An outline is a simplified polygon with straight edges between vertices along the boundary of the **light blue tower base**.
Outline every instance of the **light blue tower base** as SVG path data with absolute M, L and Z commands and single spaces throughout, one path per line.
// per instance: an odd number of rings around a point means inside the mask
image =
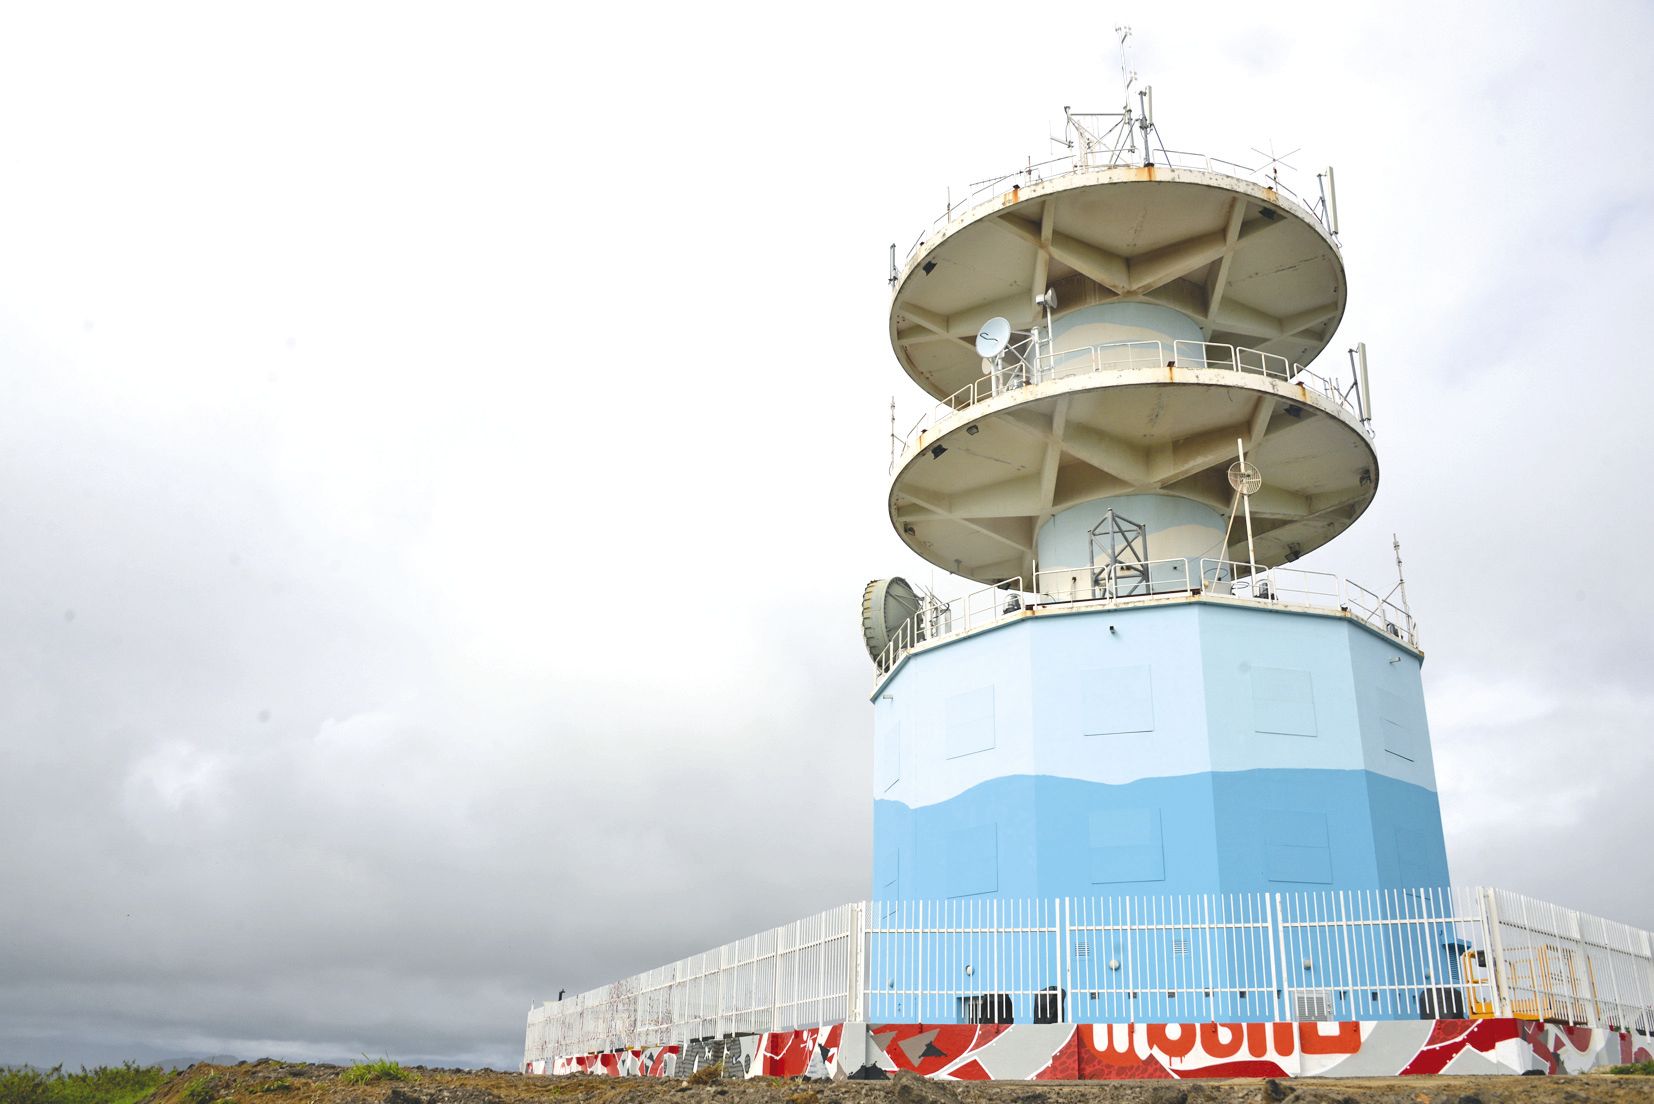
M 907 657 L 875 695 L 874 899 L 885 901 L 1398 888 L 1448 885 L 1448 870 L 1416 652 L 1347 618 L 1194 597 L 1180 601 L 1088 610 L 1053 607 Z

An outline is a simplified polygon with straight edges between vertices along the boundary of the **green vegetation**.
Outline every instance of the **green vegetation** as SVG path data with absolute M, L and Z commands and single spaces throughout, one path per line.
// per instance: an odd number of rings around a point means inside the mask
M 181 1098 L 185 1104 L 210 1104 L 216 1098 L 216 1087 L 214 1078 L 206 1076 L 200 1076 L 193 1079 L 185 1085 L 181 1093 Z
M 147 1067 L 128 1062 L 118 1067 L 100 1067 L 71 1074 L 64 1073 L 61 1066 L 44 1072 L 27 1068 L 0 1071 L 0 1101 L 4 1104 L 133 1104 L 151 1094 L 167 1076 L 159 1067 Z
M 385 1058 L 377 1060 L 367 1060 L 364 1055 L 364 1061 L 353 1065 L 341 1074 L 339 1080 L 344 1083 L 354 1085 L 386 1080 L 397 1081 L 408 1081 L 414 1078 L 412 1072 L 403 1068 L 396 1061 Z
M 269 1081 L 255 1084 L 249 1091 L 259 1094 L 292 1091 L 295 1087 L 291 1078 L 281 1077 Z
M 1631 1064 L 1617 1065 L 1607 1071 L 1612 1074 L 1627 1075 L 1637 1075 L 1654 1076 L 1654 1060 Z

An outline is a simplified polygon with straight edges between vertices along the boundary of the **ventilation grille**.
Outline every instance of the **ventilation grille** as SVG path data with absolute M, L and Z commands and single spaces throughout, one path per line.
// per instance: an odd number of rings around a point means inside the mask
M 1294 1001 L 1295 1019 L 1299 1021 L 1329 1021 L 1333 1019 L 1333 1000 L 1329 990 L 1300 990 L 1294 992 Z

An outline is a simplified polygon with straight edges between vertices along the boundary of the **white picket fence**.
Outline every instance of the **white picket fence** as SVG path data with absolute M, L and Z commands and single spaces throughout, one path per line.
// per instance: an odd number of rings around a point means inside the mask
M 1654 937 L 1649 932 L 1503 890 L 1430 888 L 1404 890 L 1046 899 L 862 902 L 844 905 L 562 1000 L 535 1004 L 528 1016 L 525 1061 L 841 1022 L 1230 1022 L 1452 1018 L 1504 1016 L 1654 1033 Z

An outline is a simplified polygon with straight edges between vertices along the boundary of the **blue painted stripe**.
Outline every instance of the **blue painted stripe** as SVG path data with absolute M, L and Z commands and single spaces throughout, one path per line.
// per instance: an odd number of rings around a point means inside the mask
M 1438 797 L 1429 789 L 1367 770 L 1259 769 L 1150 778 L 1115 784 L 1039 775 L 992 778 L 938 804 L 913 809 L 893 799 L 874 802 L 874 899 L 940 899 L 965 896 L 1036 897 L 1394 888 L 1449 884 Z M 971 863 L 961 860 L 967 850 L 979 856 Z

